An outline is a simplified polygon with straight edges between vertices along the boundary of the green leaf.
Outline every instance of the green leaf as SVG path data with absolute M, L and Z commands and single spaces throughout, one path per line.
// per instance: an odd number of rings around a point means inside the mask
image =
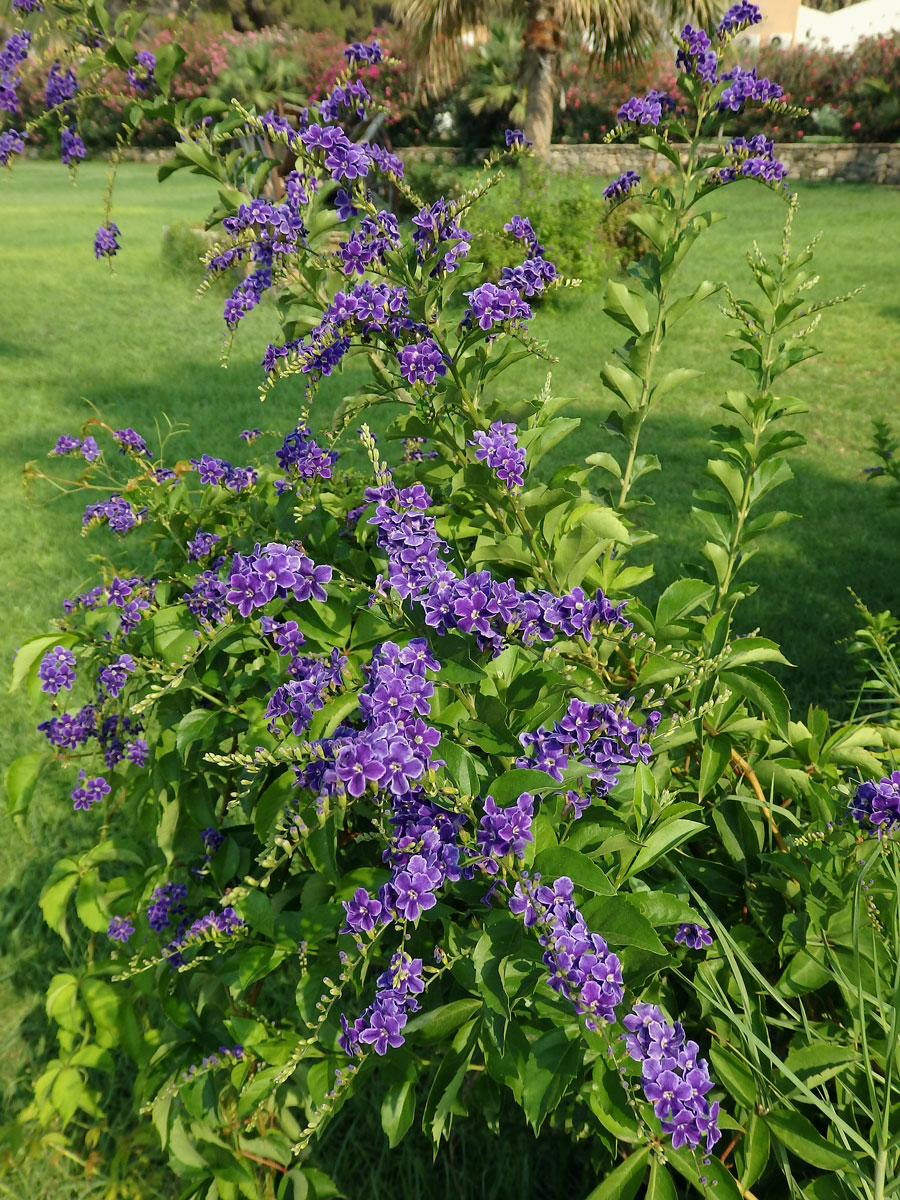
M 198 740 L 204 739 L 210 735 L 217 723 L 217 711 L 213 709 L 194 709 L 183 717 L 178 724 L 176 732 L 176 748 L 184 760 L 187 756 L 187 752 L 192 744 Z
M 525 1067 L 522 1104 L 526 1116 L 537 1135 L 545 1118 L 557 1105 L 574 1078 L 581 1059 L 582 1051 L 578 1041 L 569 1041 L 563 1029 L 552 1029 L 537 1040 L 533 1045 Z
M 680 618 L 688 615 L 706 603 L 714 595 L 714 588 L 705 581 L 692 578 L 681 578 L 668 586 L 659 598 L 656 611 L 656 632 Z
M 537 854 L 533 867 L 543 875 L 555 877 L 568 876 L 576 886 L 597 895 L 606 896 L 614 896 L 616 891 L 604 871 L 585 854 L 564 845 L 550 847 Z
M 78 882 L 78 865 L 73 859 L 63 858 L 56 863 L 40 894 L 39 902 L 45 921 L 50 928 L 54 929 L 68 945 L 69 939 L 65 918 L 70 897 Z
M 630 1154 L 589 1194 L 586 1200 L 633 1200 L 643 1179 L 650 1153 L 649 1147 L 645 1146 Z
M 764 713 L 777 732 L 785 741 L 789 741 L 789 732 L 788 727 L 790 711 L 789 702 L 782 686 L 769 673 L 758 667 L 751 665 L 743 665 L 739 667 L 722 670 L 719 674 L 719 679 L 725 686 L 747 699 Z
M 832 1078 L 847 1066 L 859 1060 L 859 1054 L 852 1047 L 822 1043 L 817 1043 L 791 1051 L 785 1061 L 788 1068 L 810 1089 L 820 1086 Z
M 770 1151 L 770 1137 L 768 1129 L 763 1119 L 754 1113 L 748 1121 L 744 1136 L 743 1149 L 744 1166 L 740 1178 L 740 1186 L 743 1192 L 752 1187 L 762 1174 L 768 1162 Z
M 477 1040 L 480 1021 L 473 1019 L 459 1030 L 449 1051 L 445 1054 L 435 1075 L 426 1101 L 422 1125 L 423 1131 L 431 1137 L 436 1147 L 444 1135 L 452 1110 L 472 1057 Z
M 653 863 L 683 842 L 701 832 L 705 832 L 707 827 L 703 822 L 684 819 L 676 819 L 656 825 L 628 869 L 628 878 L 648 868 Z
M 496 804 L 500 806 L 506 806 L 515 802 L 522 793 L 538 793 L 559 788 L 559 783 L 544 771 L 528 768 L 512 768 L 485 786 L 484 793 L 493 797 Z
M 627 900 L 640 911 L 654 927 L 686 923 L 703 925 L 704 921 L 701 915 L 683 899 L 666 891 L 644 892 L 627 893 Z
M 632 896 L 621 893 L 615 896 L 596 900 L 585 906 L 584 915 L 590 926 L 602 935 L 606 941 L 615 946 L 630 946 L 664 957 L 667 952 L 651 924 L 634 903 Z
M 652 390 L 650 397 L 651 402 L 657 402 L 665 396 L 679 387 L 702 374 L 701 370 L 690 368 L 675 368 L 665 373 Z
M 651 1163 L 648 1184 L 644 1200 L 677 1200 L 676 1188 L 664 1164 L 660 1160 L 655 1158 Z
M 628 288 L 624 283 L 611 279 L 606 286 L 603 306 L 604 310 L 611 318 L 638 335 L 647 333 L 651 325 L 644 300 Z
M 415 1034 L 418 1041 L 426 1043 L 443 1041 L 447 1036 L 473 1017 L 482 1009 L 482 1000 L 473 998 L 457 1000 L 431 1010 L 424 1011 L 409 1021 L 404 1030 L 404 1036 L 408 1038 L 410 1034 Z
M 27 811 L 43 764 L 51 760 L 47 752 L 34 752 L 15 759 L 7 768 L 5 782 L 7 806 L 10 816 L 15 817 L 24 815 Z
M 381 1106 L 381 1120 L 383 1131 L 387 1135 L 390 1148 L 394 1149 L 401 1141 L 410 1128 L 415 1117 L 416 1101 L 414 1079 L 404 1079 L 395 1082 L 389 1088 Z
M 636 1116 L 618 1072 L 601 1056 L 594 1063 L 592 1074 L 592 1085 L 589 1095 L 589 1103 L 592 1111 L 604 1128 L 617 1139 L 629 1142 L 638 1142 L 641 1136 Z
M 699 786 L 699 799 L 703 799 L 713 787 L 727 768 L 731 760 L 731 753 L 732 747 L 730 738 L 725 734 L 719 734 L 706 738 L 702 750 Z
M 452 780 L 463 795 L 477 795 L 480 790 L 478 766 L 474 757 L 456 742 L 445 736 L 440 743 L 440 755 L 446 765 L 445 769 Z
M 665 323 L 667 331 L 696 304 L 719 290 L 722 285 L 705 279 L 690 295 L 677 298 L 665 311 Z
M 771 1133 L 794 1155 L 817 1168 L 831 1171 L 852 1170 L 855 1175 L 858 1154 L 831 1142 L 820 1134 L 806 1117 L 797 1112 L 781 1109 L 762 1114 L 763 1118 Z
M 757 1093 L 756 1082 L 750 1069 L 732 1052 L 721 1044 L 713 1042 L 710 1047 L 710 1058 L 713 1064 L 715 1077 L 726 1087 L 730 1095 L 746 1108 L 753 1110 L 757 1103 Z

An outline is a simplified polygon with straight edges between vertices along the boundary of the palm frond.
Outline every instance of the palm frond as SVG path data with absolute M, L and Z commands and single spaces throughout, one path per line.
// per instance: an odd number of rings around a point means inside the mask
M 461 73 L 466 50 L 460 38 L 464 30 L 486 23 L 490 18 L 502 12 L 505 7 L 501 0 L 394 0 L 392 14 L 394 20 L 411 41 L 411 49 L 426 85 L 436 89 L 446 88 Z

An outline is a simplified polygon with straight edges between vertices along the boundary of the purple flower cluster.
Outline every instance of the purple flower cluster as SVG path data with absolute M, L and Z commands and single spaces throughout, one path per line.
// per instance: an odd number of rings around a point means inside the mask
M 705 927 L 695 924 L 683 923 L 678 926 L 674 939 L 676 943 L 684 945 L 693 950 L 700 950 L 713 945 L 713 939 L 709 930 Z
M 299 603 L 312 599 L 322 602 L 328 600 L 325 585 L 332 578 L 332 567 L 327 565 L 317 565 L 298 549 L 279 543 L 270 543 L 263 547 L 258 543 L 251 554 L 236 554 L 232 561 L 225 600 L 228 604 L 236 606 L 242 617 L 246 618 L 257 608 L 262 607 L 274 599 L 292 598 Z
M 730 183 L 741 177 L 759 178 L 765 182 L 781 183 L 788 174 L 788 168 L 774 157 L 774 143 L 761 134 L 747 139 L 739 136 L 726 144 L 725 151 L 732 157 L 733 166 L 719 169 L 712 177 L 723 183 Z
M 412 236 L 419 262 L 423 263 L 436 254 L 445 244 L 453 243 L 442 256 L 432 270 L 432 277 L 452 273 L 467 255 L 470 249 L 470 233 L 459 225 L 457 220 L 458 206 L 441 197 L 432 204 L 424 206 L 412 219 L 414 230 Z
M 524 131 L 517 129 L 509 129 L 505 131 L 505 143 L 507 148 L 520 147 L 526 148 L 533 146 L 533 142 L 526 137 Z
M 76 661 L 73 653 L 59 644 L 50 650 L 43 656 L 37 675 L 42 684 L 42 691 L 55 696 L 63 688 L 71 690 L 76 680 L 75 669 Z
M 0 132 L 0 166 L 6 167 L 15 155 L 20 154 L 24 151 L 24 140 L 30 136 L 26 131 L 17 132 L 14 128 Z M 0 77 L 0 96 L 4 85 Z
M 131 453 L 137 456 L 143 456 L 152 457 L 151 453 L 144 438 L 134 430 L 130 428 L 115 430 L 112 437 L 119 447 L 122 454 Z
M 330 376 L 350 348 L 352 335 L 359 334 L 363 339 L 379 332 L 394 340 L 415 326 L 409 316 L 408 299 L 406 288 L 364 280 L 343 291 L 337 292 L 319 323 L 305 337 L 288 342 L 281 346 L 269 345 L 262 364 L 268 374 L 275 372 L 281 360 L 291 359 L 302 372 L 315 379 L 321 376 Z
M 184 902 L 187 896 L 187 887 L 182 884 L 167 883 L 154 889 L 146 913 L 150 928 L 155 932 L 160 933 L 167 929 L 170 924 L 172 917 L 182 914 L 185 910 Z
M 352 43 L 342 52 L 350 67 L 381 64 L 384 57 L 382 49 L 376 39 L 367 44 L 359 42 Z
M 760 8 L 747 0 L 740 0 L 740 2 L 733 5 L 728 9 L 717 26 L 716 33 L 719 40 L 723 41 L 750 26 L 762 22 L 762 16 Z
M 63 164 L 73 166 L 78 161 L 86 158 L 86 148 L 80 136 L 67 127 L 63 127 L 60 134 L 61 152 L 61 159 Z
M 485 463 L 508 490 L 524 485 L 525 451 L 518 447 L 516 440 L 516 426 L 512 423 L 505 423 L 498 420 L 492 423 L 489 431 L 478 430 L 474 434 L 474 439 L 467 444 L 477 447 L 475 454 L 476 459 Z
M 524 858 L 526 845 L 533 840 L 531 828 L 534 811 L 534 799 L 529 793 L 522 793 L 515 804 L 504 808 L 498 807 L 491 796 L 486 797 L 484 803 L 484 813 L 480 820 L 476 840 L 482 859 L 481 868 L 489 874 L 497 874 L 500 860 L 511 854 L 520 859 Z
M 622 1021 L 628 1033 L 622 1036 L 631 1058 L 640 1063 L 642 1088 L 665 1132 L 671 1135 L 674 1150 L 686 1145 L 694 1149 L 702 1145 L 707 1153 L 711 1152 L 721 1135 L 717 1125 L 719 1102 L 709 1103 L 705 1096 L 713 1087 L 706 1060 L 698 1058 L 699 1048 L 695 1042 L 687 1040 L 680 1022 L 669 1025 L 659 1007 L 639 1002 Z
M 246 314 L 258 306 L 264 293 L 272 286 L 272 252 L 270 248 L 256 243 L 252 251 L 256 269 L 237 285 L 230 296 L 226 299 L 223 311 L 223 317 L 228 328 L 233 331 Z M 218 268 L 224 256 L 220 256 L 212 261 Z
M 94 242 L 94 251 L 95 257 L 98 261 L 101 257 L 111 258 L 120 250 L 119 239 L 121 233 L 116 223 L 110 221 L 99 227 L 96 232 Z
M 182 1082 L 188 1082 L 195 1078 L 199 1072 L 221 1066 L 229 1065 L 234 1062 L 240 1062 L 244 1060 L 244 1048 L 240 1045 L 236 1045 L 230 1048 L 223 1045 L 218 1047 L 218 1052 L 205 1056 L 199 1064 L 191 1064 L 181 1075 Z
M 371 99 L 371 95 L 361 80 L 349 81 L 346 85 L 336 84 L 332 90 L 318 106 L 319 115 L 326 121 L 335 122 L 339 120 L 344 109 L 355 111 L 361 121 L 366 115 L 366 102 Z
M 181 951 L 192 944 L 221 936 L 231 936 L 245 928 L 246 924 L 231 906 L 225 906 L 219 914 L 212 910 L 187 924 L 187 920 L 181 923 L 175 937 L 165 948 L 166 959 L 173 970 L 185 963 Z
M 19 104 L 17 90 L 22 78 L 15 74 L 17 68 L 28 56 L 32 33 L 28 30 L 20 30 L 12 33 L 0 51 L 0 109 L 13 113 L 18 112 Z
M 609 200 L 622 200 L 640 183 L 640 176 L 635 170 L 627 170 L 616 178 L 603 189 L 603 197 Z
M 126 757 L 134 765 L 142 767 L 146 764 L 149 748 L 145 740 L 140 737 L 129 743 L 124 743 L 121 736 L 128 736 L 139 731 L 141 727 L 132 721 L 130 717 L 113 714 L 103 720 L 96 735 L 102 749 L 107 767 L 111 770 Z
M 253 444 L 261 435 L 262 431 L 258 428 L 242 430 L 239 434 L 239 438 L 249 444 Z
M 111 530 L 119 535 L 123 535 L 129 532 L 143 521 L 147 511 L 146 506 L 138 511 L 120 495 L 114 494 L 106 501 L 86 506 L 83 516 L 83 524 L 85 528 L 107 522 Z
M 533 315 L 530 305 L 524 300 L 517 287 L 497 285 L 489 281 L 465 294 L 470 302 L 470 310 L 465 314 L 475 320 L 483 331 L 487 331 L 499 324 L 530 319 Z
M 419 341 L 405 345 L 398 354 L 401 374 L 411 385 L 420 382 L 426 384 L 433 384 L 438 376 L 445 377 L 447 370 L 447 358 L 435 341 L 429 336 Z
M 51 109 L 72 99 L 78 90 L 78 84 L 75 74 L 69 69 L 64 74 L 59 62 L 54 62 L 50 70 L 46 86 L 45 97 L 46 109 Z
M 80 451 L 85 460 L 91 463 L 99 457 L 100 451 L 95 438 L 89 434 L 83 441 L 70 435 L 60 435 L 54 448 L 50 453 L 59 456 L 63 456 Z
M 145 50 L 140 50 L 136 52 L 134 64 L 127 69 L 127 80 L 130 86 L 143 94 L 147 94 L 153 87 L 155 83 L 154 75 L 156 64 L 156 57 L 152 52 Z
M 258 477 L 257 471 L 251 467 L 236 467 L 230 461 L 216 458 L 204 453 L 200 459 L 190 458 L 191 466 L 197 471 L 201 483 L 212 486 L 221 486 L 238 495 L 254 486 Z
M 196 561 L 209 555 L 216 544 L 221 540 L 220 535 L 209 532 L 205 532 L 199 527 L 193 539 L 187 542 L 188 561 Z
M 723 92 L 717 104 L 718 110 L 739 112 L 747 100 L 752 100 L 762 104 L 782 98 L 784 94 L 782 87 L 766 78 L 757 78 L 756 67 L 746 70 L 738 66 L 720 76 L 722 81 L 728 81 L 728 86 Z
M 185 593 L 184 600 L 187 610 L 206 626 L 214 626 L 224 619 L 228 611 L 228 605 L 225 598 L 229 590 L 229 582 L 219 579 L 219 569 L 226 559 L 220 558 L 214 562 L 210 568 L 199 573 L 194 579 L 192 589 Z
M 311 155 L 321 155 L 324 166 L 330 173 L 335 182 L 366 178 L 372 162 L 367 144 L 352 143 L 342 129 L 333 125 L 310 124 L 301 131 L 300 138 L 307 152 Z
M 415 462 L 420 462 L 426 459 L 435 459 L 439 457 L 438 452 L 426 450 L 427 439 L 422 437 L 403 438 L 404 451 L 400 462 L 405 465 Z
M 355 273 L 363 275 L 373 262 L 384 263 L 384 256 L 388 250 L 397 248 L 400 244 L 399 224 L 396 217 L 388 211 L 380 211 L 373 215 L 367 215 L 360 224 L 359 228 L 342 244 L 338 252 L 344 274 L 351 275 Z M 336 201 L 339 205 L 339 217 L 346 213 L 348 218 L 357 212 L 350 204 L 348 194 L 342 190 L 337 194 Z
M 290 672 L 293 677 L 290 681 L 276 688 L 270 697 L 266 712 L 269 730 L 275 732 L 279 719 L 286 718 L 291 722 L 291 733 L 300 738 L 308 728 L 314 713 L 323 707 L 328 690 L 341 688 L 347 660 L 335 647 L 327 659 L 311 656 L 301 656 L 291 653 Z
M 110 793 L 111 789 L 110 785 L 104 777 L 87 778 L 83 769 L 79 773 L 79 783 L 71 793 L 74 809 L 88 811 L 93 804 L 101 802 L 104 796 Z
M 43 7 L 42 0 L 12 0 L 12 8 L 14 12 L 27 14 L 42 11 Z
M 128 676 L 136 670 L 136 664 L 132 655 L 126 653 L 119 656 L 117 660 L 103 668 L 98 675 L 98 683 L 109 697 L 117 698 L 126 685 Z
M 490 645 L 498 653 L 514 631 L 528 645 L 538 640 L 549 642 L 561 635 L 569 637 L 580 635 L 589 641 L 595 623 L 628 625 L 622 614 L 623 604 L 615 608 L 599 590 L 591 600 L 580 587 L 559 598 L 548 592 L 520 592 L 513 581 L 496 582 L 486 570 L 457 577 L 443 561 L 450 553 L 448 545 L 436 533 L 434 519 L 426 514 L 433 500 L 421 484 L 398 490 L 390 481 L 378 487 L 367 489 L 366 500 L 376 504 L 376 512 L 368 521 L 378 527 L 378 544 L 388 555 L 388 582 L 398 594 L 423 608 L 426 624 L 442 635 L 455 628 L 466 634 L 474 634 L 481 646 Z
M 139 624 L 150 605 L 149 600 L 143 592 L 147 582 L 139 575 L 127 579 L 115 577 L 107 587 L 107 605 L 119 608 L 120 628 L 123 633 L 128 633 Z
M 586 778 L 591 781 L 591 794 L 598 799 L 604 797 L 617 782 L 622 767 L 648 761 L 652 752 L 649 740 L 662 718 L 658 710 L 651 711 L 642 726 L 636 725 L 627 715 L 629 702 L 614 704 L 593 704 L 572 698 L 563 717 L 550 727 L 543 726 L 536 731 L 520 734 L 520 740 L 526 753 L 516 761 L 516 766 L 536 768 L 561 781 L 572 757 L 591 766 Z M 590 802 L 590 796 L 580 797 L 572 792 L 568 799 L 579 818 Z
M 679 49 L 676 56 L 676 68 L 683 70 L 686 74 L 695 75 L 707 84 L 713 84 L 717 81 L 718 63 L 718 56 L 711 46 L 710 38 L 704 30 L 696 30 L 688 23 L 679 34 Z
M 396 1048 L 403 1044 L 402 1030 L 407 1022 L 409 1013 L 419 1009 L 418 995 L 424 990 L 421 959 L 413 959 L 403 951 L 398 951 L 392 958 L 388 970 L 378 977 L 375 1000 L 351 1025 L 343 1014 L 341 1018 L 342 1033 L 337 1042 L 348 1056 L 354 1057 L 360 1054 L 362 1046 L 371 1046 L 377 1055 L 383 1056 L 389 1047 Z
M 337 451 L 324 451 L 315 441 L 306 427 L 300 426 L 286 436 L 280 449 L 276 451 L 276 458 L 282 470 L 306 482 L 316 479 L 331 479 L 332 469 L 338 457 Z M 289 482 L 285 480 L 281 483 L 287 488 Z
M 135 927 L 129 918 L 120 916 L 114 916 L 109 922 L 107 930 L 107 936 L 112 940 L 125 944 L 135 932 Z
M 523 918 L 524 926 L 537 930 L 539 943 L 546 949 L 542 961 L 551 970 L 547 982 L 551 988 L 569 1001 L 579 1015 L 583 1015 L 588 1028 L 595 1031 L 602 1022 L 613 1023 L 624 993 L 620 961 L 601 936 L 590 931 L 572 898 L 574 886 L 570 878 L 562 876 L 550 887 L 541 884 L 537 877 L 517 883 L 509 903 L 510 912 Z
M 667 93 L 652 90 L 644 96 L 631 98 L 620 107 L 617 113 L 617 121 L 621 124 L 627 123 L 657 126 L 661 119 L 663 111 L 673 107 L 674 103 Z
M 859 785 L 849 806 L 850 815 L 861 824 L 867 824 L 872 832 L 877 832 L 879 837 L 892 833 L 900 822 L 900 771 L 893 771 L 890 776 L 884 777 L 877 781 L 867 781 Z
M 50 744 L 64 750 L 73 750 L 85 745 L 97 732 L 97 709 L 92 705 L 86 705 L 74 714 L 64 713 L 50 718 L 37 726 L 38 731 L 44 733 Z

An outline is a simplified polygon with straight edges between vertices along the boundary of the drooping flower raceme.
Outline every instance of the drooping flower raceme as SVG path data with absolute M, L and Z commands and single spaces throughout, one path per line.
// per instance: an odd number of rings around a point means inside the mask
M 516 425 L 495 420 L 487 432 L 482 430 L 475 431 L 473 440 L 467 444 L 476 447 L 475 458 L 485 463 L 508 489 L 524 486 L 525 451 L 518 447 L 516 440 Z
M 612 181 L 603 190 L 603 197 L 609 200 L 618 200 L 623 199 L 640 183 L 640 176 L 635 170 L 627 170 Z
M 705 1098 L 713 1086 L 706 1061 L 698 1058 L 699 1048 L 695 1042 L 687 1040 L 680 1022 L 669 1024 L 659 1008 L 651 1004 L 637 1004 L 623 1021 L 627 1034 L 622 1035 L 630 1057 L 641 1064 L 641 1082 L 643 1090 L 665 1132 L 671 1135 L 673 1148 L 689 1145 L 692 1149 L 702 1146 L 709 1154 L 721 1136 L 717 1125 L 719 1102 L 711 1103 Z
M 866 826 L 880 837 L 890 834 L 900 825 L 900 769 L 877 781 L 866 781 L 859 785 L 849 806 L 850 815 L 862 825 Z

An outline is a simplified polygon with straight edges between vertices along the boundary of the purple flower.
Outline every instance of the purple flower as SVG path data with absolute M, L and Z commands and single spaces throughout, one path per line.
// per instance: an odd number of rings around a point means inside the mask
M 129 452 L 139 456 L 144 455 L 152 457 L 151 453 L 144 438 L 131 428 L 115 430 L 112 437 L 120 448 L 120 453 L 125 454 Z
M 505 131 L 505 141 L 507 148 L 518 147 L 520 146 L 524 148 L 533 146 L 533 142 L 526 137 L 524 131 L 517 129 L 509 129 Z
M 54 448 L 50 452 L 51 455 L 62 456 L 78 451 L 82 448 L 82 443 L 79 439 L 71 435 L 62 434 L 58 438 Z
M 135 932 L 135 927 L 128 917 L 114 916 L 110 921 L 107 930 L 107 935 L 110 939 L 125 944 Z
M 318 445 L 304 426 L 298 426 L 294 431 L 286 436 L 280 449 L 276 451 L 276 458 L 283 471 L 298 476 L 301 480 L 308 481 L 318 478 L 331 479 L 332 469 L 338 457 L 336 451 L 325 451 Z
M 408 1013 L 419 1008 L 417 996 L 424 990 L 421 959 L 413 959 L 401 950 L 392 957 L 389 969 L 378 977 L 375 1001 L 350 1025 L 345 1016 L 341 1017 L 342 1033 L 338 1040 L 340 1047 L 350 1056 L 359 1055 L 362 1046 L 371 1046 L 377 1055 L 383 1056 L 389 1047 L 398 1048 L 404 1041 L 401 1032 L 407 1021 Z
M 881 837 L 891 833 L 900 822 L 900 769 L 877 781 L 867 781 L 859 785 L 849 806 L 849 813 L 858 823 L 868 825 L 870 831 Z
M 489 432 L 479 430 L 475 432 L 474 439 L 467 444 L 478 447 L 475 454 L 475 458 L 486 463 L 508 490 L 524 484 L 525 452 L 516 445 L 516 426 L 512 423 L 504 423 L 498 420 L 492 423 Z
M 682 30 L 678 39 L 680 47 L 676 56 L 676 67 L 688 74 L 693 74 L 708 84 L 713 84 L 717 81 L 718 59 L 716 52 L 711 49 L 711 42 L 707 33 L 703 30 L 694 30 L 689 23 Z
M 373 40 L 370 44 L 355 42 L 348 46 L 342 53 L 350 66 L 374 65 L 383 62 L 383 52 L 377 40 Z
M 94 242 L 94 250 L 95 256 L 98 260 L 102 257 L 112 258 L 120 249 L 119 241 L 120 231 L 116 223 L 110 221 L 99 227 L 96 232 Z
M 82 457 L 89 463 L 94 462 L 100 455 L 100 450 L 97 441 L 91 434 L 84 438 L 81 448 Z
M 481 865 L 490 874 L 496 874 L 499 869 L 499 860 L 510 854 L 523 860 L 527 843 L 533 840 L 531 830 L 534 805 L 533 796 L 524 792 L 513 805 L 506 808 L 499 808 L 490 795 L 484 801 L 484 814 L 480 820 L 476 839 L 479 849 L 485 860 Z
M 59 644 L 51 649 L 43 657 L 37 674 L 42 683 L 42 691 L 55 696 L 62 689 L 71 690 L 76 680 L 75 669 L 76 661 L 73 653 Z
M 499 286 L 490 282 L 486 282 L 470 292 L 465 293 L 471 304 L 470 312 L 482 330 L 488 331 L 496 324 L 532 318 L 532 310 L 515 288 Z
M 147 909 L 147 918 L 151 929 L 155 932 L 161 932 L 167 928 L 173 915 L 179 915 L 185 911 L 183 903 L 187 896 L 187 890 L 186 885 L 167 883 L 154 889 L 151 898 L 151 902 Z
M 693 950 L 699 950 L 712 945 L 713 939 L 709 930 L 705 927 L 695 924 L 683 923 L 678 926 L 674 939 L 676 943 L 683 944 Z
M 216 543 L 221 540 L 220 535 L 210 532 L 205 532 L 199 527 L 193 539 L 187 542 L 188 561 L 196 561 L 209 555 Z
M 126 746 L 125 754 L 129 761 L 134 765 L 140 767 L 144 767 L 147 762 L 149 754 L 149 746 L 145 739 L 141 738 L 137 738 Z
M 627 170 L 611 182 L 603 191 L 604 198 L 617 200 L 625 198 L 640 182 L 640 176 L 635 170 Z
M 654 90 L 641 97 L 632 97 L 617 110 L 617 121 L 621 124 L 628 122 L 636 124 L 657 126 L 661 118 L 664 104 L 668 99 L 667 95 Z
M 135 659 L 129 654 L 121 654 L 115 663 L 109 665 L 102 669 L 98 676 L 98 682 L 110 697 L 116 698 L 125 687 L 128 675 L 136 669 Z
M 100 803 L 105 795 L 109 794 L 111 787 L 103 777 L 87 778 L 83 769 L 79 773 L 79 783 L 71 793 L 74 809 L 88 811 L 93 804 Z
M 61 158 L 64 165 L 74 165 L 76 161 L 84 159 L 86 155 L 86 149 L 80 136 L 65 126 L 61 131 Z
M 72 70 L 67 70 L 64 75 L 59 62 L 55 62 L 50 69 L 45 94 L 46 109 L 51 109 L 72 99 L 78 90 L 77 80 Z
M 41 0 L 12 0 L 12 8 L 14 12 L 25 13 L 41 12 L 43 7 Z
M 150 91 L 155 83 L 154 73 L 156 64 L 156 57 L 152 52 L 144 50 L 138 50 L 135 56 L 135 63 L 128 68 L 127 75 L 128 82 L 132 88 L 145 94 Z
M 722 18 L 716 30 L 720 42 L 748 27 L 759 23 L 763 20 L 760 8 L 747 0 L 740 0 L 740 2 L 733 5 L 728 9 Z
M 399 351 L 398 358 L 402 376 L 410 383 L 422 382 L 433 385 L 437 376 L 446 376 L 447 364 L 445 356 L 433 339 L 425 338 L 418 342 L 406 345 Z
M 24 147 L 24 140 L 30 136 L 26 131 L 17 132 L 14 128 L 0 132 L 0 166 L 7 166 L 14 155 L 23 153 Z M 3 86 L 2 77 L 0 77 L 0 93 L 2 93 Z M 0 108 L 4 108 L 2 102 L 0 102 Z
M 668 1024 L 661 1010 L 653 1004 L 638 1003 L 623 1020 L 626 1031 L 622 1036 L 630 1057 L 641 1064 L 641 1082 L 644 1093 L 661 1122 L 663 1131 L 671 1135 L 673 1148 L 689 1145 L 693 1149 L 702 1145 L 709 1154 L 721 1136 L 716 1123 L 719 1110 L 718 1103 L 709 1104 L 705 1097 L 713 1086 L 706 1061 L 698 1058 L 699 1048 L 695 1042 L 685 1040 L 684 1030 L 680 1023 Z
M 380 901 L 370 896 L 365 888 L 360 887 L 356 889 L 351 900 L 342 902 L 346 912 L 346 924 L 342 932 L 351 932 L 357 934 L 361 932 L 371 933 L 377 924 L 382 920 L 383 908 Z
M 762 104 L 781 98 L 784 94 L 781 86 L 765 78 L 761 79 L 757 77 L 756 68 L 745 70 L 738 66 L 720 76 L 723 81 L 728 81 L 729 86 L 724 90 L 716 106 L 719 110 L 739 112 L 747 100 L 752 100 Z
M 261 429 L 257 428 L 242 430 L 238 435 L 241 440 L 243 440 L 249 444 L 252 444 L 257 438 L 261 436 Z

